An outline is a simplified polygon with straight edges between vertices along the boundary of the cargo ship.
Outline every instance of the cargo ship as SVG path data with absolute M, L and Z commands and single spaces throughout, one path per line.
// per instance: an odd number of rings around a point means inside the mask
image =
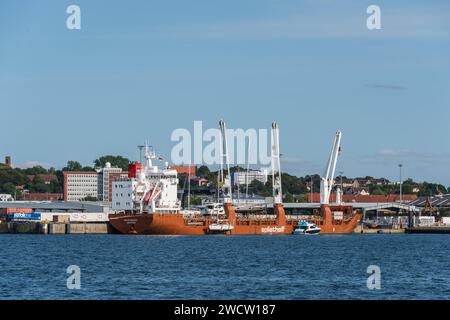
M 209 210 L 182 210 L 180 201 L 177 196 L 178 180 L 177 171 L 170 169 L 168 162 L 161 169 L 153 163 L 157 158 L 155 152 L 146 145 L 145 150 L 145 164 L 133 163 L 129 165 L 128 178 L 118 179 L 112 183 L 112 206 L 115 213 L 109 216 L 110 225 L 119 233 L 133 235 L 204 235 L 213 234 L 236 235 L 284 235 L 293 234 L 300 222 L 296 219 L 287 217 L 282 202 L 282 192 L 279 143 L 279 129 L 277 123 L 272 123 L 272 181 L 274 205 L 272 215 L 248 214 L 237 213 L 233 204 L 231 179 L 225 123 L 221 120 L 219 124 L 221 135 L 221 168 L 219 176 L 221 193 L 223 202 L 214 206 Z M 361 217 L 346 208 L 347 217 L 338 220 L 334 219 L 332 209 L 328 204 L 324 203 L 321 208 L 322 215 L 318 217 L 312 217 L 311 221 L 321 228 L 321 234 L 337 234 L 353 232 Z

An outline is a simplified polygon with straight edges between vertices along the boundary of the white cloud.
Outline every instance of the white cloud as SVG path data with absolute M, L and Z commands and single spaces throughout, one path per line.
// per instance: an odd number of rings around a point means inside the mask
M 396 149 L 381 149 L 383 150 L 379 150 L 377 154 L 380 156 L 392 157 L 392 156 L 396 157 L 400 156 L 404 156 L 412 153 L 410 150 L 406 149 L 394 150 Z
M 431 152 L 420 150 L 401 149 L 397 149 L 385 148 L 386 149 L 381 149 L 374 154 L 368 155 L 363 155 L 361 158 L 362 162 L 366 164 L 372 164 L 391 165 L 394 163 L 398 163 L 430 166 L 433 165 L 450 165 L 450 153 L 440 152 L 442 153 L 435 152 Z
M 19 164 L 13 166 L 16 168 L 24 169 L 31 168 L 32 168 L 36 166 L 41 166 L 45 168 L 56 167 L 53 165 L 48 163 L 44 163 L 37 161 L 32 160 Z

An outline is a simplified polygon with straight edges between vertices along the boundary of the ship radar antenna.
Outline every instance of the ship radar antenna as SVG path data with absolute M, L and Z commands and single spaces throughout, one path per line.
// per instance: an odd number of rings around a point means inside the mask
M 143 151 L 145 147 L 145 145 L 139 145 L 138 147 L 140 154 L 140 162 L 142 165 L 143 161 Z

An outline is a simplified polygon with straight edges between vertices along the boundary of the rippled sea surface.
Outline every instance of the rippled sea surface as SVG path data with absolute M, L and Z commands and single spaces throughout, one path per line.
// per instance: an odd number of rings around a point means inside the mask
M 68 235 L 58 236 L 26 235 L 0 235 L 0 299 L 220 299 L 438 299 L 450 299 L 450 235 L 379 235 L 323 236 L 213 236 L 191 237 L 134 236 L 109 235 L 89 236 Z M 81 290 L 67 290 L 67 267 L 75 264 L 81 268 Z M 375 264 L 381 268 L 381 290 L 367 290 L 367 267 Z

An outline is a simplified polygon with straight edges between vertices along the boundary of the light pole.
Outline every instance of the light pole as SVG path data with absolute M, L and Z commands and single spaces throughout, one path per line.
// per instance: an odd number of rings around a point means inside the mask
M 403 197 L 402 182 L 403 184 L 402 177 L 402 169 L 403 165 L 401 164 L 399 164 L 398 167 L 399 167 L 400 183 L 400 204 L 404 203 L 403 202 Z
M 339 204 L 342 204 L 343 202 L 343 197 L 344 193 L 343 188 L 343 171 L 341 171 L 339 172 L 340 176 L 340 188 L 339 186 L 338 191 L 340 194 L 336 196 L 336 201 L 339 197 Z M 336 202 L 338 202 L 337 200 Z

